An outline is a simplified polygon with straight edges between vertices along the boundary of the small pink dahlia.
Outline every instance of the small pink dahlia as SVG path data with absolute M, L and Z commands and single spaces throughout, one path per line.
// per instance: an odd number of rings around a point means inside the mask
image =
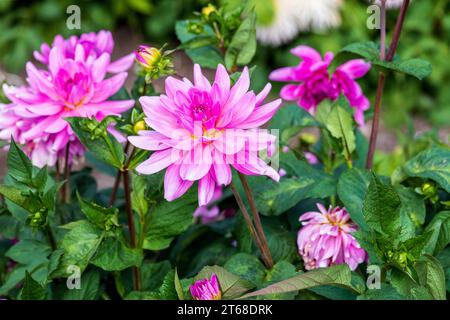
M 45 43 L 41 45 L 40 51 L 35 51 L 34 56 L 36 60 L 46 65 L 49 65 L 49 57 L 51 49 L 55 47 L 60 47 L 61 51 L 65 58 L 75 59 L 76 49 L 79 45 L 83 47 L 84 54 L 84 58 L 86 61 L 98 59 L 103 53 L 112 54 L 114 47 L 114 41 L 110 31 L 101 30 L 97 33 L 93 32 L 83 34 L 79 37 L 74 35 L 65 40 L 61 35 L 56 35 L 51 47 Z M 126 71 L 134 64 L 134 53 L 131 53 L 113 62 L 109 63 L 106 67 L 106 71 L 109 73 L 117 73 Z
M 327 211 L 323 205 L 318 203 L 317 206 L 320 212 L 306 212 L 299 218 L 303 225 L 299 232 L 297 241 L 300 255 L 302 256 L 307 270 L 331 266 L 345 263 L 349 266 L 351 270 L 355 270 L 359 264 L 365 262 L 367 255 L 365 251 L 351 234 L 357 230 L 357 226 L 350 221 L 350 216 L 345 208 L 333 207 L 330 206 Z
M 64 118 L 69 117 L 95 117 L 98 121 L 109 115 L 119 115 L 134 105 L 134 100 L 109 101 L 108 99 L 122 87 L 127 76 L 127 72 L 121 72 L 109 78 L 105 78 L 110 62 L 110 53 L 104 52 L 96 58 L 88 52 L 82 44 L 78 43 L 73 49 L 73 56 L 69 56 L 62 46 L 57 45 L 51 49 L 48 55 L 48 70 L 37 69 L 32 62 L 28 62 L 26 66 L 28 86 L 12 87 L 4 85 L 3 89 L 5 94 L 12 103 L 0 106 L 0 139 L 9 141 L 12 136 L 16 141 L 24 146 L 24 150 L 31 158 L 34 165 L 41 167 L 47 165 L 53 166 L 59 158 L 64 157 L 66 145 L 70 142 L 70 159 L 84 155 L 83 147 Z
M 222 298 L 218 280 L 217 275 L 213 273 L 211 276 L 211 279 L 206 278 L 201 280 L 196 281 L 194 284 L 190 286 L 190 292 L 194 300 L 219 300 Z
M 229 185 L 232 179 L 231 166 L 245 175 L 266 175 L 276 180 L 280 179 L 278 173 L 259 158 L 258 152 L 269 148 L 275 141 L 276 137 L 258 128 L 270 120 L 281 103 L 280 99 L 266 104 L 262 104 L 271 89 L 270 83 L 257 95 L 249 90 L 250 82 L 248 69 L 244 68 L 242 75 L 231 88 L 230 78 L 224 66 L 219 64 L 213 85 L 203 75 L 199 65 L 194 65 L 194 84 L 187 79 L 179 80 L 172 77 L 167 78 L 165 84 L 166 95 L 155 97 L 141 97 L 140 101 L 146 116 L 145 122 L 155 131 L 140 131 L 138 136 L 130 136 L 129 141 L 138 148 L 155 151 L 150 157 L 135 169 L 142 174 L 151 174 L 167 168 L 164 181 L 165 197 L 169 202 L 183 195 L 198 180 L 198 197 L 200 206 L 208 204 L 213 197 L 216 185 Z
M 355 119 L 360 126 L 364 126 L 364 111 L 369 109 L 370 105 L 369 101 L 365 96 L 361 88 L 355 80 L 364 76 L 372 66 L 361 59 L 351 60 L 338 67 L 335 72 L 331 75 L 328 69 L 334 58 L 334 54 L 330 52 L 326 53 L 323 60 L 319 52 L 312 48 L 307 46 L 299 46 L 292 49 L 291 53 L 303 59 L 298 66 L 292 67 L 286 67 L 275 70 L 269 76 L 270 80 L 285 82 L 295 82 L 295 84 L 289 84 L 283 87 L 280 94 L 282 98 L 288 101 L 297 101 L 299 106 L 315 114 L 317 106 L 325 99 L 336 100 L 340 94 L 344 94 L 355 111 Z

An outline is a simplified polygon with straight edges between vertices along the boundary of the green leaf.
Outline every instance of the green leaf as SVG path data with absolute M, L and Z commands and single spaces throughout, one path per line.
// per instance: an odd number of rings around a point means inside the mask
M 68 121 L 71 127 L 83 145 L 97 157 L 103 161 L 117 168 L 122 168 L 125 157 L 122 145 L 107 131 L 107 125 L 112 121 L 108 118 L 106 118 L 99 124 L 95 119 L 71 117 L 64 120 Z M 101 133 L 97 135 L 92 131 L 87 128 L 94 125 L 98 126 L 94 130 L 100 129 Z
M 215 47 L 211 46 L 205 46 L 203 47 L 194 49 L 190 49 L 186 50 L 186 54 L 192 59 L 193 63 L 197 63 L 203 67 L 212 69 L 216 69 L 219 64 L 224 64 L 223 58 L 220 53 Z
M 264 280 L 264 284 L 267 285 L 273 284 L 287 279 L 292 277 L 296 275 L 296 271 L 295 266 L 288 262 L 283 260 L 281 260 L 275 264 L 273 268 L 267 272 Z M 296 293 L 292 292 L 291 293 L 277 294 L 269 295 L 264 298 L 274 300 L 294 300 Z
M 152 263 L 144 262 L 141 268 L 142 290 L 145 291 L 153 291 L 158 289 L 162 284 L 165 276 L 171 269 L 171 265 L 169 261 L 166 260 L 164 261 Z
M 23 287 L 20 294 L 20 299 L 23 300 L 45 300 L 45 299 L 47 295 L 46 288 L 32 278 L 31 274 L 27 271 L 25 277 L 25 279 Z
M 84 273 L 81 277 L 80 282 L 80 289 L 67 289 L 64 293 L 62 297 L 63 300 L 96 300 L 98 297 L 100 289 L 100 272 L 92 270 Z
M 450 211 L 444 211 L 435 215 L 431 222 L 429 223 L 424 232 L 430 232 L 431 236 L 425 250 L 427 253 L 435 255 L 439 254 L 450 242 Z
M 395 59 L 391 62 L 380 60 L 378 46 L 372 42 L 358 42 L 349 45 L 340 50 L 341 53 L 352 53 L 364 58 L 373 65 L 389 70 L 398 72 L 413 76 L 420 80 L 421 80 L 431 74 L 432 70 L 431 64 L 427 61 L 420 59 L 409 59 L 405 60 Z
M 67 266 L 74 265 L 80 268 L 81 272 L 85 269 L 91 259 L 95 254 L 99 246 L 103 239 L 103 231 L 86 220 L 82 220 L 74 223 L 72 228 L 64 237 L 61 243 L 61 247 L 64 251 L 59 268 L 55 272 L 57 276 L 67 277 Z
M 195 278 L 196 281 L 201 280 L 206 278 L 211 279 L 212 274 L 216 274 L 220 287 L 222 295 L 222 299 L 226 300 L 230 300 L 238 298 L 250 290 L 254 288 L 254 284 L 247 280 L 242 279 L 238 276 L 234 274 L 219 266 L 205 266 L 199 273 Z
M 133 175 L 132 180 L 132 190 L 131 195 L 133 210 L 137 212 L 140 217 L 145 217 L 148 211 L 148 202 L 146 196 L 147 185 L 147 181 L 145 177 L 140 175 Z
M 388 285 L 383 283 L 380 289 L 376 289 L 368 290 L 362 295 L 358 296 L 357 300 L 406 300 L 408 299 L 404 296 L 400 294 L 392 287 Z
M 263 223 L 265 232 L 267 239 L 269 248 L 273 259 L 275 263 L 282 260 L 291 261 L 295 260 L 298 256 L 298 253 L 296 249 L 296 235 L 292 232 L 288 231 L 279 224 L 279 221 L 270 221 L 273 223 L 269 223 L 269 221 L 264 221 Z
M 398 238 L 402 227 L 401 224 L 400 208 L 401 204 L 400 198 L 395 190 L 392 186 L 381 183 L 377 176 L 374 173 L 366 195 L 364 200 L 363 211 L 367 224 L 373 229 L 383 235 L 389 237 L 393 241 Z
M 0 185 L 0 192 L 4 197 L 20 207 L 26 210 L 31 213 L 33 213 L 40 209 L 40 205 L 34 197 L 30 199 L 30 196 L 25 196 L 23 191 L 16 187 L 12 186 Z
M 430 179 L 436 181 L 445 191 L 450 193 L 450 149 L 438 147 L 434 147 L 420 153 L 416 156 L 408 161 L 403 167 L 402 170 L 406 177 L 418 177 L 424 179 Z M 393 183 L 398 183 L 402 181 L 393 181 Z
M 167 273 L 161 286 L 158 291 L 146 292 L 142 292 L 134 291 L 129 294 L 125 299 L 136 300 L 177 300 L 178 298 L 177 292 L 175 286 L 175 272 L 176 271 L 172 270 Z
M 33 180 L 33 168 L 32 164 L 30 160 L 20 148 L 18 147 L 13 139 L 11 139 L 10 147 L 7 158 L 8 171 L 11 176 L 18 181 L 29 184 L 31 184 Z
M 353 128 L 353 120 L 352 116 L 348 110 L 350 110 L 350 106 L 346 98 L 341 95 L 338 100 L 331 105 L 330 108 L 328 104 L 322 106 L 318 109 L 316 118 L 322 123 L 324 124 L 334 138 L 338 139 L 342 142 L 343 148 L 342 152 L 346 159 L 350 161 L 352 154 L 356 147 L 356 140 Z
M 264 288 L 251 293 L 247 294 L 242 297 L 244 299 L 257 296 L 263 296 L 271 294 L 279 294 L 293 292 L 324 285 L 334 285 L 347 287 L 353 290 L 354 289 L 351 283 L 351 272 L 346 264 L 313 270 L 270 285 Z
M 118 238 L 108 237 L 102 242 L 97 251 L 96 255 L 92 258 L 91 263 L 102 269 L 106 271 L 120 271 L 129 268 L 133 266 L 140 266 L 143 258 L 142 251 L 138 249 L 133 249 L 128 247 L 120 240 Z
M 161 250 L 167 248 L 175 237 L 182 233 L 194 222 L 193 213 L 198 206 L 198 200 L 195 192 L 191 190 L 187 194 L 180 198 L 171 202 L 167 202 L 165 201 L 158 204 L 150 215 L 146 236 L 143 246 L 145 249 L 152 250 Z
M 95 203 L 87 201 L 82 199 L 77 192 L 78 201 L 81 209 L 91 223 L 92 223 L 96 226 L 102 229 L 109 230 L 112 228 L 119 226 L 118 219 L 118 208 L 105 208 L 100 206 Z
M 48 261 L 48 257 L 51 252 L 51 248 L 46 244 L 36 240 L 26 239 L 20 241 L 9 249 L 5 254 L 5 255 L 18 263 L 23 264 L 29 264 L 41 262 L 42 263 Z
M 179 300 L 185 300 L 184 294 L 183 287 L 180 280 L 176 268 L 175 271 L 175 277 L 174 281 L 175 287 L 177 294 Z
M 292 177 L 285 177 L 278 182 L 267 179 L 262 182 L 252 183 L 252 188 L 258 208 L 262 214 L 269 216 L 276 216 L 281 214 L 293 207 L 301 201 L 310 198 L 325 198 L 335 194 L 336 186 L 335 180 L 329 175 L 311 166 L 304 161 L 296 159 L 295 155 L 291 152 L 282 155 L 280 161 L 280 166 L 288 172 Z
M 232 256 L 223 267 L 230 272 L 239 277 L 251 282 L 256 286 L 258 286 L 264 282 L 265 274 L 266 273 L 265 268 L 258 258 L 252 255 L 244 253 L 239 253 Z
M 431 255 L 424 255 L 423 260 L 418 262 L 416 266 L 416 269 L 421 285 L 425 287 L 433 298 L 433 299 L 438 300 L 446 300 L 446 296 L 445 275 L 443 268 L 439 261 Z
M 234 65 L 246 65 L 250 63 L 252 59 L 256 52 L 257 43 L 256 42 L 256 14 L 253 9 L 242 22 L 236 32 L 233 36 L 225 54 L 225 62 L 227 69 L 231 69 Z
M 370 181 L 370 176 L 368 172 L 357 168 L 354 168 L 342 174 L 338 182 L 337 188 L 337 192 L 340 199 L 349 213 L 353 222 L 357 224 L 361 230 L 369 230 L 363 214 L 363 205 L 364 201 Z

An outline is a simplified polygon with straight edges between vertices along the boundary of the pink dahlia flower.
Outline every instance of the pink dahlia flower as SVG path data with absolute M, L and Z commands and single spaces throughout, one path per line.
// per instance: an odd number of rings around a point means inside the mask
M 357 230 L 357 226 L 350 221 L 350 217 L 346 209 L 337 207 L 333 208 L 330 206 L 328 210 L 321 204 L 316 204 L 320 212 L 306 212 L 299 218 L 303 225 L 299 232 L 297 241 L 300 255 L 302 256 L 307 270 L 346 263 L 351 270 L 355 270 L 359 264 L 365 261 L 367 256 L 365 251 L 351 234 Z
M 179 80 L 172 77 L 167 78 L 165 84 L 166 95 L 155 97 L 141 97 L 140 101 L 146 116 L 145 122 L 155 131 L 140 131 L 138 136 L 129 137 L 129 141 L 138 148 L 155 151 L 150 157 L 135 169 L 142 174 L 151 174 L 167 168 L 164 181 L 166 200 L 171 201 L 183 195 L 198 180 L 198 197 L 200 206 L 208 204 L 213 197 L 216 185 L 229 185 L 232 179 L 231 166 L 245 175 L 266 175 L 276 180 L 280 179 L 278 173 L 257 156 L 259 151 L 268 149 L 277 137 L 257 128 L 270 120 L 281 103 L 280 99 L 266 104 L 262 104 L 272 87 L 268 84 L 258 96 L 249 90 L 250 82 L 248 69 L 245 68 L 236 83 L 231 87 L 230 78 L 223 65 L 219 65 L 212 85 L 203 75 L 199 65 L 194 66 L 194 84 L 187 79 Z
M 83 59 L 87 61 L 95 60 L 105 53 L 112 55 L 114 47 L 114 43 L 112 35 L 110 31 L 101 30 L 97 33 L 93 32 L 83 34 L 79 37 L 74 35 L 65 40 L 60 34 L 55 37 L 51 47 L 45 43 L 41 45 L 40 51 L 35 51 L 34 56 L 38 61 L 46 65 L 49 65 L 49 58 L 51 49 L 55 47 L 59 47 L 64 57 L 68 59 L 75 59 L 76 51 L 77 46 L 82 46 L 84 53 Z M 134 64 L 134 53 L 131 53 L 113 62 L 109 63 L 106 67 L 106 71 L 109 73 L 117 73 L 126 71 Z
M 211 276 L 211 279 L 206 278 L 195 282 L 194 284 L 190 286 L 190 292 L 194 300 L 221 300 L 222 297 L 217 276 L 214 272 Z
M 361 88 L 355 80 L 364 76 L 372 66 L 361 59 L 352 60 L 338 67 L 335 72 L 331 75 L 328 69 L 334 58 L 333 53 L 327 52 L 323 58 L 315 49 L 307 46 L 299 46 L 291 50 L 291 53 L 303 59 L 298 66 L 292 67 L 286 67 L 275 70 L 269 76 L 270 80 L 286 82 L 295 82 L 295 84 L 289 84 L 283 87 L 280 94 L 282 98 L 288 101 L 297 101 L 298 105 L 312 113 L 315 113 L 317 106 L 325 99 L 336 100 L 340 94 L 344 94 L 355 111 L 355 119 L 360 126 L 364 126 L 364 111 L 369 109 L 370 105 L 369 101 L 365 96 Z
M 0 105 L 0 139 L 9 140 L 11 136 L 19 143 L 24 145 L 24 151 L 28 153 L 34 165 L 41 167 L 45 165 L 54 165 L 59 157 L 64 157 L 66 145 L 70 142 L 70 159 L 82 156 L 84 149 L 64 118 L 69 117 L 94 117 L 100 120 L 109 115 L 119 115 L 133 106 L 134 100 L 109 101 L 107 100 L 122 87 L 127 76 L 127 72 L 121 72 L 105 80 L 106 73 L 110 64 L 110 54 L 104 51 L 97 59 L 93 56 L 86 58 L 87 53 L 83 44 L 77 44 L 74 49 L 74 57 L 68 57 L 67 52 L 60 46 L 53 47 L 48 56 L 48 70 L 39 70 L 29 61 L 26 66 L 28 86 L 18 88 L 4 85 L 3 89 L 5 94 L 12 103 L 5 105 Z

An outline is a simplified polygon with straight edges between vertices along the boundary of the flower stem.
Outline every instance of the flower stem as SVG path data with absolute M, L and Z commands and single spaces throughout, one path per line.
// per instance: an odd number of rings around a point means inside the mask
M 380 60 L 385 60 L 386 54 L 386 0 L 381 0 L 380 28 Z
M 259 214 L 256 205 L 251 189 L 246 178 L 243 174 L 238 172 L 239 177 L 242 184 L 248 200 L 250 205 L 250 207 L 253 217 L 255 228 L 258 235 L 261 241 L 262 247 L 264 251 L 268 261 L 268 265 L 265 265 L 269 268 L 273 268 L 273 261 L 268 244 L 267 238 L 266 238 Z
M 369 144 L 369 148 L 367 156 L 366 165 L 366 169 L 371 169 L 373 164 L 373 160 L 375 152 L 379 126 L 379 122 L 381 105 L 382 99 L 386 76 L 384 73 L 380 72 L 379 75 L 378 85 L 375 103 L 374 112 L 374 116 L 372 126 L 371 134 Z M 407 10 L 409 6 L 410 0 L 404 0 L 397 20 L 392 42 L 387 53 L 386 58 L 387 61 L 392 61 L 394 57 L 398 45 L 404 22 L 406 15 Z M 382 28 L 387 26 L 383 25 L 383 21 L 382 20 Z M 383 34 L 383 31 L 380 33 Z
M 237 203 L 241 211 L 248 228 L 252 237 L 260 251 L 262 259 L 263 259 L 265 265 L 269 268 L 270 264 L 269 260 L 266 255 L 265 251 L 263 250 L 263 246 L 254 226 L 243 201 L 233 182 L 232 181 L 230 186 Z
M 120 185 L 121 175 L 122 177 L 122 171 L 120 170 L 118 170 L 113 187 L 109 203 L 110 206 L 113 206 L 116 200 L 117 192 Z M 127 155 L 130 144 L 127 140 L 124 150 L 124 153 Z
M 56 242 L 53 233 L 49 224 L 47 224 L 45 228 L 45 233 L 49 243 L 53 251 L 55 251 L 57 248 Z
M 137 240 L 136 231 L 132 207 L 131 196 L 131 192 L 129 174 L 129 165 L 134 154 L 134 149 L 133 149 L 122 171 L 125 197 L 125 206 L 130 236 L 130 244 L 131 248 L 136 248 Z M 133 267 L 133 286 L 134 290 L 141 291 L 141 282 L 140 269 L 137 267 Z
M 65 151 L 64 174 L 64 178 L 65 182 L 63 187 L 61 190 L 61 199 L 63 203 L 67 203 L 70 202 L 70 168 L 69 164 L 70 146 L 70 140 L 67 144 Z

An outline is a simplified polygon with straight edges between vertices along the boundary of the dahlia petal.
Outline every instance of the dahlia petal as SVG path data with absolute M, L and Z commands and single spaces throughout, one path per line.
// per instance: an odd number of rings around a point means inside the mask
M 226 102 L 227 101 L 230 90 L 230 78 L 225 68 L 222 64 L 219 64 L 216 71 L 214 83 L 213 87 L 214 89 L 214 85 L 220 93 L 220 104 L 223 106 Z
M 149 159 L 143 162 L 136 167 L 136 171 L 142 174 L 152 174 L 161 171 L 181 158 L 181 153 L 173 149 L 164 149 L 166 150 L 158 151 L 154 152 L 149 158 Z
M 201 65 L 195 64 L 194 67 L 194 80 L 195 86 L 202 90 L 209 92 L 211 89 L 211 85 L 207 78 L 203 76 L 200 66 Z
M 92 68 L 92 75 L 94 82 L 99 82 L 103 80 L 105 76 L 107 67 L 109 65 L 110 61 L 110 56 L 108 53 L 104 52 L 99 58 L 94 61 Z
M 106 71 L 109 73 L 120 73 L 126 71 L 131 68 L 134 62 L 134 56 L 135 58 L 134 52 L 130 54 L 120 58 L 117 60 L 111 63 L 107 66 Z
M 41 103 L 43 104 L 39 104 L 27 105 L 26 110 L 34 114 L 42 116 L 54 115 L 62 111 L 63 107 L 62 105 L 59 105 L 47 103 Z
M 179 174 L 180 165 L 172 164 L 167 168 L 164 179 L 164 198 L 168 201 L 172 201 L 182 196 L 192 185 L 194 181 L 182 180 Z
M 237 102 L 235 107 L 230 111 L 232 113 L 232 117 L 231 121 L 227 124 L 225 125 L 234 127 L 245 121 L 251 114 L 255 108 L 255 96 L 253 92 L 248 92 Z
M 187 93 L 192 86 L 190 86 L 187 82 L 179 80 L 171 76 L 166 78 L 165 83 L 165 89 L 166 93 L 169 98 L 174 99 L 175 96 L 177 91 L 181 91 Z
M 138 148 L 145 150 L 155 151 L 162 150 L 169 148 L 170 147 L 164 143 L 170 140 L 170 139 L 160 133 L 156 131 L 140 131 L 140 136 L 129 136 L 128 139 L 130 143 Z
M 247 129 L 260 127 L 266 123 L 271 119 L 278 109 L 282 102 L 280 98 L 276 100 L 261 106 L 254 109 L 253 113 L 247 118 L 245 122 L 240 124 L 236 127 L 240 129 Z
M 57 100 L 59 97 L 56 93 L 54 89 L 53 85 L 48 79 L 44 77 L 42 73 L 38 71 L 34 65 L 30 62 L 29 61 L 26 65 L 26 69 L 30 85 L 36 88 L 41 92 L 51 98 L 55 100 Z
M 243 130 L 235 129 L 226 129 L 223 133 L 218 139 L 213 142 L 213 146 L 219 151 L 224 154 L 230 155 L 235 154 L 239 152 L 244 148 L 245 144 L 246 135 Z
M 89 103 L 83 106 L 87 109 L 91 109 L 94 111 L 100 111 L 104 113 L 104 114 L 113 115 L 119 115 L 133 107 L 135 102 L 134 100 L 119 100 L 115 101 L 107 101 L 96 103 Z
M 198 188 L 198 194 L 199 206 L 203 206 L 208 204 L 211 200 L 213 197 L 215 189 L 215 183 L 212 177 L 208 174 L 207 173 L 200 181 L 199 179 Z
M 315 62 L 323 60 L 319 52 L 313 48 L 308 46 L 301 45 L 294 48 L 290 51 L 292 54 L 297 56 L 301 58 L 306 61 L 308 61 Z
M 63 119 L 59 117 L 58 117 L 45 128 L 44 132 L 49 133 L 56 133 L 60 132 L 65 129 L 68 125 L 68 122 L 67 122 Z
M 268 95 L 269 94 L 272 87 L 273 86 L 269 83 L 267 83 L 261 92 L 256 96 L 255 105 L 257 107 L 259 107 L 261 105 Z
M 285 100 L 290 101 L 294 101 L 299 99 L 300 95 L 300 90 L 299 92 L 300 86 L 298 85 L 293 84 L 289 84 L 282 87 L 284 88 L 281 89 L 280 96 Z
M 210 169 L 212 164 L 212 160 L 211 149 L 209 145 L 203 146 L 199 144 L 190 152 L 186 153 L 182 161 L 180 168 L 180 177 L 184 180 L 188 180 L 193 181 L 198 180 L 204 177 L 208 173 Z
M 284 67 L 272 71 L 269 75 L 269 79 L 272 81 L 276 81 L 287 82 L 295 80 L 295 76 L 294 69 L 293 67 Z
M 124 83 L 127 77 L 127 73 L 123 72 L 116 75 L 112 77 L 95 84 L 95 91 L 93 96 L 90 100 L 90 103 L 95 103 L 102 102 L 106 100 L 120 90 Z
M 371 68 L 371 64 L 366 62 L 362 59 L 354 59 L 356 60 L 351 60 L 343 64 L 336 69 L 346 73 L 350 78 L 355 79 L 363 77 L 370 69 Z
M 232 179 L 232 175 L 230 166 L 225 162 L 225 157 L 223 154 L 216 150 L 214 150 L 213 155 L 213 176 L 218 185 L 225 185 L 225 186 L 230 184 Z
M 232 109 L 236 107 L 236 103 L 246 94 L 249 88 L 250 84 L 250 79 L 249 72 L 247 67 L 245 67 L 242 72 L 241 75 L 234 85 L 231 89 L 227 102 L 223 108 L 222 111 L 222 115 L 228 112 Z

